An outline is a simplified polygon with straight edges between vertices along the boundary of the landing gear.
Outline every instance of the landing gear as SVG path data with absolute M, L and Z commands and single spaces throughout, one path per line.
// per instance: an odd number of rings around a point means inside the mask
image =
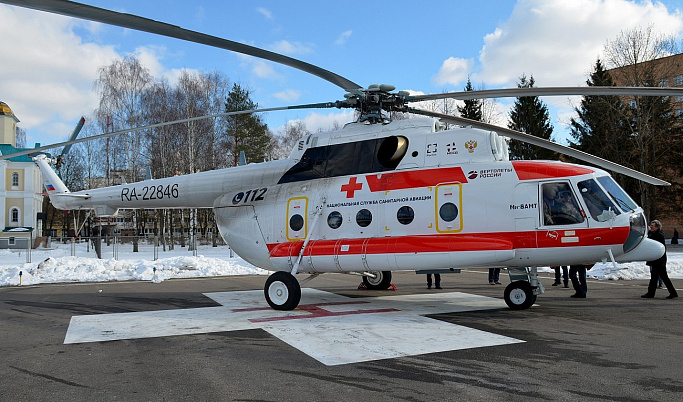
M 384 290 L 390 287 L 391 283 L 391 271 L 371 271 L 370 274 L 374 275 L 374 277 L 364 275 L 362 280 L 365 286 L 369 290 Z
M 298 305 L 301 298 L 301 289 L 300 285 L 294 276 L 288 272 L 278 271 L 271 275 L 265 283 L 264 292 L 266 300 L 271 307 L 276 310 L 294 310 Z
M 511 283 L 506 287 L 504 294 L 504 298 L 507 305 L 514 310 L 523 310 L 532 306 L 536 300 L 536 295 L 534 295 L 532 287 L 529 281 L 519 280 Z

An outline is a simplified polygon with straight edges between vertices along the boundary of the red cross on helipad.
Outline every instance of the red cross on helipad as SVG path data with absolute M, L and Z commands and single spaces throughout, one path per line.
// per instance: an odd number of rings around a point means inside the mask
M 362 188 L 362 183 L 357 183 L 357 178 L 355 177 L 351 177 L 349 181 L 350 182 L 346 184 L 341 186 L 341 191 L 347 193 L 346 198 L 353 198 L 354 196 L 355 191 L 361 190 Z

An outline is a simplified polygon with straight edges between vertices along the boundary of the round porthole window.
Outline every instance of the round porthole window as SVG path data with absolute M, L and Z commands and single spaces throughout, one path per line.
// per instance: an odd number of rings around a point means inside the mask
M 458 215 L 458 207 L 454 204 L 449 202 L 442 205 L 439 210 L 439 215 L 441 219 L 447 222 L 450 222 L 456 219 Z
M 290 228 L 294 231 L 298 231 L 302 229 L 304 225 L 304 219 L 301 215 L 297 214 L 295 214 L 290 218 L 289 223 Z
M 403 206 L 398 210 L 397 215 L 397 219 L 401 224 L 406 225 L 411 223 L 414 219 L 414 209 L 409 206 Z
M 327 222 L 329 227 L 333 229 L 337 229 L 341 226 L 343 221 L 341 213 L 337 211 L 333 211 L 328 215 Z
M 356 221 L 359 226 L 363 227 L 367 227 L 372 221 L 372 215 L 370 211 L 366 209 L 359 210 L 356 216 Z

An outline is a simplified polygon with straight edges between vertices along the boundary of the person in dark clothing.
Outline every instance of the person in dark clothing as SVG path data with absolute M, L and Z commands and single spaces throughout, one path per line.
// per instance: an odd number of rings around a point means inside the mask
M 555 282 L 551 285 L 553 286 L 557 286 L 562 284 L 562 278 L 563 280 L 565 289 L 566 288 L 568 288 L 568 267 L 566 266 L 553 266 L 555 267 L 550 267 L 555 270 Z M 560 272 L 560 267 L 562 270 L 562 275 Z
M 496 284 L 500 285 L 501 283 L 499 279 L 500 277 L 500 268 L 489 268 L 489 284 L 492 285 L 496 285 Z
M 575 293 L 569 297 L 576 298 L 586 298 L 587 290 L 586 273 L 587 269 L 587 265 L 571 265 L 568 273 L 575 291 Z
M 434 282 L 436 290 L 437 289 L 442 289 L 441 284 L 440 286 L 441 280 L 440 274 L 436 273 L 435 272 L 434 277 L 435 282 Z M 432 289 L 432 274 L 427 274 L 427 281 L 428 289 Z
M 673 235 L 671 240 L 671 244 L 679 244 L 679 234 L 676 228 L 674 228 L 673 233 Z
M 668 276 L 666 269 L 667 256 L 665 250 L 664 255 L 656 260 L 645 262 L 651 269 L 651 278 L 648 287 L 648 292 L 640 297 L 645 298 L 654 298 L 660 276 L 670 294 L 665 298 L 670 299 L 678 297 L 677 292 Z M 653 220 L 649 226 L 648 238 L 655 240 L 665 245 L 665 239 L 661 229 L 661 223 L 657 220 Z

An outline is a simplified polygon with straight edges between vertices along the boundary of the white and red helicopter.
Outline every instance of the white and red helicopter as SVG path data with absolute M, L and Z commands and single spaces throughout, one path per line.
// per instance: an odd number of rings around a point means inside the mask
M 120 209 L 151 208 L 213 208 L 221 235 L 234 251 L 251 264 L 276 272 L 267 279 L 264 290 L 266 300 L 274 310 L 296 309 L 301 297 L 301 284 L 324 272 L 361 274 L 367 289 L 386 289 L 390 284 L 392 271 L 506 267 L 520 273 L 505 289 L 504 298 L 510 309 L 528 309 L 543 291 L 536 266 L 590 264 L 600 261 L 626 262 L 658 259 L 665 251 L 661 244 L 646 238 L 646 217 L 641 209 L 603 169 L 554 161 L 509 161 L 505 136 L 537 145 L 659 186 L 668 183 L 602 159 L 533 136 L 492 125 L 407 107 L 409 103 L 441 98 L 474 99 L 519 96 L 572 95 L 622 95 L 667 96 L 683 95 L 683 89 L 606 87 L 502 89 L 412 96 L 389 85 L 373 85 L 366 89 L 338 75 L 296 59 L 159 22 L 68 1 L 52 0 L 0 0 L 0 2 L 112 24 L 224 48 L 288 65 L 316 75 L 347 90 L 344 101 L 227 113 L 222 115 L 301 108 L 348 107 L 357 109 L 358 119 L 337 131 L 307 135 L 299 140 L 287 159 L 71 193 L 52 169 L 45 154 L 33 158 L 42 172 L 48 195 L 56 208 L 67 210 L 93 210 L 97 216 L 112 216 Z M 107 136 L 191 120 L 187 119 L 124 130 L 28 150 L 24 154 Z M 428 116 L 392 121 L 388 116 L 393 110 Z M 462 125 L 455 129 L 444 129 L 443 121 Z M 295 274 L 310 274 L 299 283 Z

